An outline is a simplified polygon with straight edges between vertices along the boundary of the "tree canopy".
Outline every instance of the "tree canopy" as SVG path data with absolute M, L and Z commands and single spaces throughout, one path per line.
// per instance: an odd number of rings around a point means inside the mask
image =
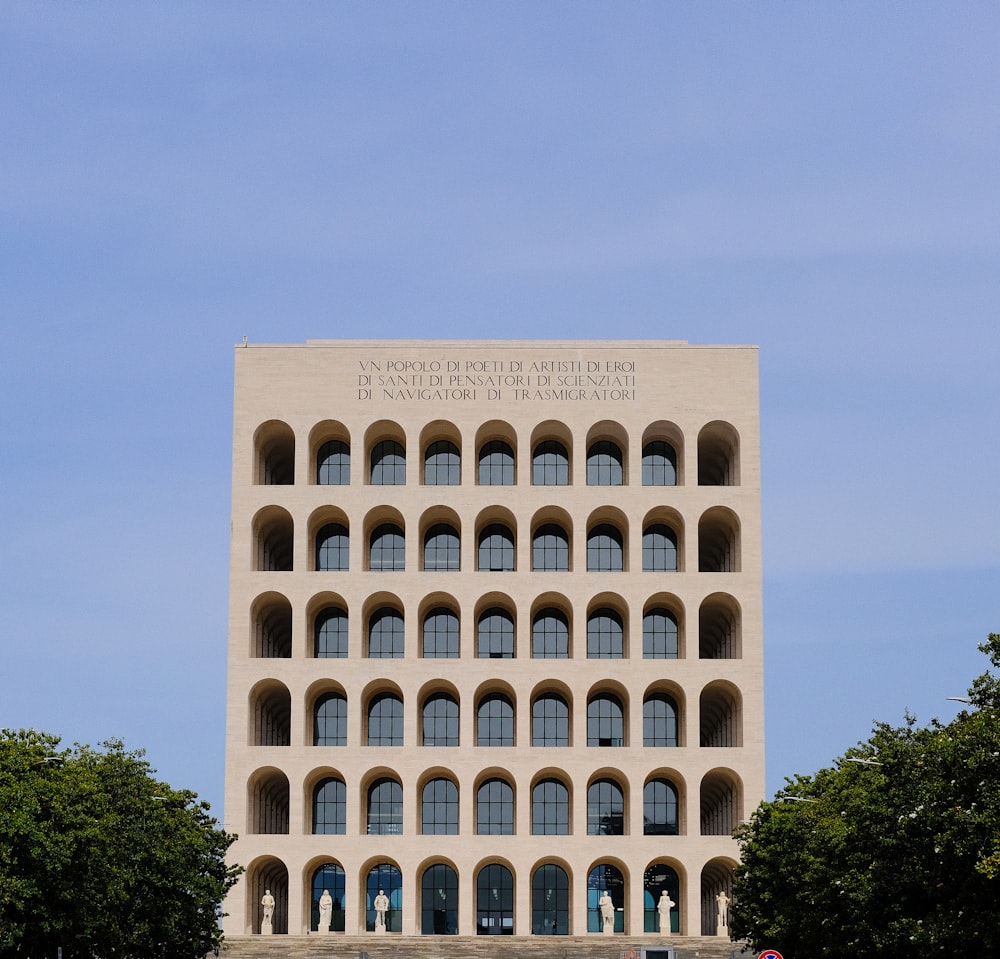
M 55 957 L 60 946 L 64 959 L 159 957 L 163 959 L 200 959 L 217 947 L 221 938 L 218 923 L 220 901 L 241 870 L 225 864 L 225 852 L 236 837 L 225 833 L 193 792 L 174 789 L 155 778 L 141 751 L 127 751 L 119 740 L 103 743 L 99 749 L 78 745 L 60 750 L 58 738 L 37 731 L 0 731 L 0 957 Z
M 735 880 L 731 924 L 733 936 L 747 939 L 754 949 L 775 948 L 787 959 L 821 959 L 848 954 L 908 959 L 918 956 L 984 956 L 1000 954 L 1000 913 L 996 907 L 1000 890 L 1000 681 L 989 671 L 974 681 L 969 691 L 969 707 L 950 722 L 919 727 L 909 715 L 901 727 L 877 723 L 870 738 L 815 775 L 790 778 L 772 801 L 761 804 L 738 834 L 742 856 Z M 1000 634 L 992 634 L 980 648 L 1000 669 Z

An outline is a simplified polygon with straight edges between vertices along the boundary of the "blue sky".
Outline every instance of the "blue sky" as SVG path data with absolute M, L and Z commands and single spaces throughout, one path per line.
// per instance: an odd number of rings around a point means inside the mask
M 951 702 L 986 665 L 975 645 L 1000 625 L 1000 513 L 997 508 L 1000 334 L 1000 8 L 993 4 L 720 2 L 10 3 L 0 5 L 0 427 L 3 433 L 0 562 L 0 726 L 36 726 L 86 743 L 118 736 L 147 755 L 170 783 L 196 789 L 221 813 L 233 344 L 343 337 L 683 338 L 692 342 L 760 344 L 763 431 L 768 785 L 818 768 L 868 733 L 873 720 L 951 718 Z

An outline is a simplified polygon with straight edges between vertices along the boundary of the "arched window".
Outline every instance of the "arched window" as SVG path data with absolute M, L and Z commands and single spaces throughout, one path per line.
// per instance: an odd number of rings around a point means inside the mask
M 644 787 L 643 798 L 644 835 L 678 835 L 678 799 L 676 789 L 669 780 L 658 778 L 649 781 Z
M 341 835 L 346 833 L 346 787 L 344 782 L 338 778 L 329 777 L 321 780 L 313 789 L 313 826 L 312 830 L 313 834 Z
M 539 867 L 532 876 L 532 934 L 537 935 L 569 935 L 569 907 L 570 893 L 568 876 L 563 868 L 555 864 L 546 864 Z
M 392 835 L 401 834 L 403 827 L 403 794 L 401 785 L 389 777 L 378 778 L 368 789 L 367 834 Z
M 536 612 L 532 625 L 532 658 L 569 658 L 569 630 L 567 616 L 558 608 L 549 607 Z
M 558 441 L 550 440 L 539 443 L 536 447 L 533 454 L 532 471 L 532 485 L 556 486 L 569 485 L 569 471 L 568 456 L 565 446 Z
M 347 742 L 347 702 L 345 697 L 338 693 L 329 693 L 321 696 L 317 699 L 314 711 L 314 733 L 313 744 L 317 746 L 345 746 Z
M 593 486 L 617 486 L 623 484 L 623 460 L 621 450 L 617 444 L 607 439 L 593 443 L 588 449 L 587 462 L 587 484 Z
M 592 783 L 588 789 L 587 798 L 587 835 L 623 835 L 625 831 L 625 812 L 623 792 L 618 783 L 610 779 L 599 779 Z
M 674 448 L 668 443 L 664 441 L 653 441 L 648 443 L 643 447 L 642 470 L 642 485 L 647 486 L 676 486 L 676 454 Z
M 642 545 L 642 559 L 644 571 L 677 571 L 677 536 L 666 524 L 654 524 L 644 529 Z
M 391 693 L 383 693 L 374 697 L 369 705 L 368 714 L 368 728 L 367 745 L 372 746 L 403 746 L 403 703 L 399 697 Z
M 513 534 L 508 527 L 502 524 L 497 523 L 486 526 L 479 535 L 479 570 L 484 571 L 513 571 L 515 567 L 515 550 Z
M 345 610 L 335 607 L 328 607 L 317 614 L 314 626 L 314 654 L 316 658 L 346 658 L 348 654 L 348 616 Z
M 384 607 L 373 612 L 369 620 L 368 658 L 404 658 L 404 617 L 396 610 L 390 607 Z
M 569 747 L 569 709 L 567 703 L 559 694 L 547 693 L 536 698 L 532 706 L 532 747 Z
M 350 447 L 346 442 L 334 440 L 323 444 L 318 451 L 316 481 L 318 485 L 350 485 Z
M 557 524 L 553 523 L 541 525 L 535 532 L 532 543 L 532 568 L 537 571 L 567 571 L 569 567 L 569 540 L 565 530 Z
M 565 784 L 556 778 L 548 778 L 538 781 L 532 791 L 532 835 L 568 835 L 570 820 L 569 793 Z
M 458 935 L 458 918 L 459 890 L 457 874 L 451 866 L 443 863 L 437 863 L 427 868 L 422 875 L 421 886 L 421 935 Z
M 345 909 L 346 883 L 344 870 L 336 863 L 325 863 L 314 871 L 312 879 L 312 901 L 310 929 L 318 932 L 319 916 L 319 901 L 325 891 L 332 898 L 332 911 L 329 931 L 342 933 L 345 929 Z
M 618 697 L 610 693 L 604 693 L 593 696 L 587 705 L 587 746 L 606 746 L 617 747 L 624 746 L 624 719 L 622 705 Z
M 440 523 L 432 526 L 426 532 L 424 542 L 424 570 L 429 571 L 456 571 L 460 569 L 460 543 L 459 536 L 455 528 L 447 524 Z
M 381 891 L 389 899 L 389 907 L 385 915 L 386 931 L 391 932 L 400 932 L 402 911 L 402 875 L 396 867 L 389 863 L 380 863 L 371 869 L 367 878 L 366 887 L 366 930 L 372 932 L 375 928 L 376 916 L 374 904 L 376 898 Z
M 480 870 L 477 879 L 476 930 L 478 935 L 514 935 L 514 887 L 513 876 L 508 868 L 498 863 L 492 863 Z
M 477 746 L 514 746 L 514 708 L 512 702 L 505 694 L 494 693 L 483 697 L 477 711 Z
M 477 628 L 477 658 L 515 658 L 515 632 L 513 619 L 509 612 L 499 607 L 493 607 L 486 610 L 480 615 Z
M 510 445 L 503 441 L 496 440 L 485 443 L 481 448 L 479 458 L 479 485 L 515 485 L 515 467 L 514 454 Z
M 448 778 L 436 778 L 428 781 L 423 788 L 421 798 L 421 832 L 425 835 L 457 835 L 459 831 L 459 794 L 457 785 Z
M 600 863 L 590 871 L 587 881 L 588 918 L 588 932 L 603 932 L 603 927 L 600 900 L 605 893 L 610 897 L 614 911 L 613 932 L 624 934 L 625 885 L 621 870 L 609 863 Z
M 422 722 L 422 746 L 443 746 L 450 747 L 459 745 L 459 707 L 457 702 L 450 694 L 438 693 L 427 698 L 424 704 Z
M 372 531 L 370 539 L 370 553 L 369 568 L 374 571 L 401 571 L 405 569 L 405 539 L 403 531 L 397 525 L 390 523 L 382 523 Z
M 678 746 L 677 735 L 677 705 L 671 697 L 663 693 L 656 693 L 647 697 L 643 704 L 643 745 L 649 747 L 674 747 Z
M 371 461 L 370 481 L 371 485 L 406 485 L 406 463 L 404 446 L 395 440 L 384 440 L 375 444 L 371 452 Z
M 646 612 L 643 619 L 643 659 L 674 659 L 678 657 L 678 627 L 676 619 L 673 614 L 664 608 L 655 608 Z
M 324 526 L 316 534 L 315 567 L 317 571 L 340 571 L 349 569 L 349 536 L 347 528 L 340 524 L 331 523 Z
M 445 607 L 435 607 L 425 615 L 423 623 L 423 637 L 422 654 L 424 658 L 459 658 L 460 648 L 459 618 L 453 611 Z
M 587 571 L 623 571 L 623 540 L 621 532 L 612 525 L 607 523 L 597 525 L 588 533 L 587 548 Z
M 679 933 L 679 904 L 681 900 L 679 877 L 674 869 L 665 862 L 655 862 L 646 869 L 644 875 L 644 931 L 666 935 Z M 661 927 L 658 907 L 663 892 L 666 892 L 669 898 L 674 904 L 669 913 L 669 928 Z
M 513 835 L 515 830 L 514 793 L 511 785 L 501 778 L 492 778 L 483 782 L 478 789 L 476 798 L 477 818 L 476 831 L 477 835 Z
M 608 608 L 601 608 L 592 612 L 588 617 L 587 630 L 587 658 L 606 659 L 623 659 L 623 626 L 621 617 L 615 610 Z
M 252 656 L 256 658 L 292 658 L 292 609 L 287 599 L 277 596 L 262 603 L 255 603 L 252 612 L 253 623 L 252 630 Z
M 439 440 L 430 444 L 427 449 L 424 462 L 424 485 L 459 485 L 461 481 L 460 472 L 460 456 L 458 448 L 454 443 L 444 440 Z

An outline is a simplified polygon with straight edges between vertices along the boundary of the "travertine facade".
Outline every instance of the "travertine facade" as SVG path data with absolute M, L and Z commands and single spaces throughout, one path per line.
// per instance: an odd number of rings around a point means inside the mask
M 311 341 L 303 345 L 249 345 L 236 348 L 225 819 L 240 836 L 230 855 L 247 869 L 225 903 L 227 934 L 258 933 L 265 888 L 275 897 L 274 934 L 315 931 L 323 888 L 333 896 L 332 933 L 373 930 L 378 890 L 388 895 L 387 934 L 580 934 L 601 929 L 598 901 L 606 890 L 614 903 L 616 932 L 658 935 L 657 903 L 664 888 L 675 903 L 671 923 L 681 935 L 715 935 L 717 894 L 729 890 L 737 851 L 731 832 L 764 793 L 759 448 L 756 348 L 656 342 Z

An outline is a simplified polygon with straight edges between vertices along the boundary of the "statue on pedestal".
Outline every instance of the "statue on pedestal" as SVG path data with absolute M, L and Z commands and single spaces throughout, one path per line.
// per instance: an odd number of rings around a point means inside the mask
M 598 901 L 598 904 L 602 919 L 602 932 L 606 935 L 611 935 L 614 931 L 614 907 L 613 902 L 607 891 L 604 891 Z
M 265 893 L 261 900 L 261 905 L 263 909 L 263 914 L 261 926 L 261 934 L 272 934 L 272 921 L 275 905 L 275 899 L 271 894 L 269 889 L 265 889 Z
M 657 909 L 659 916 L 659 930 L 661 935 L 672 935 L 672 930 L 670 916 L 671 911 L 675 905 L 666 890 L 663 890 L 657 905 Z
M 325 888 L 319 901 L 319 910 L 318 931 L 321 933 L 329 933 L 332 919 L 333 899 Z
M 716 896 L 717 906 L 717 936 L 728 936 L 728 908 L 730 900 L 725 891 L 723 890 Z
M 384 934 L 386 931 L 386 914 L 389 908 L 389 900 L 384 893 L 384 890 L 380 889 L 378 895 L 374 898 L 373 907 L 376 914 L 375 929 L 375 934 Z

